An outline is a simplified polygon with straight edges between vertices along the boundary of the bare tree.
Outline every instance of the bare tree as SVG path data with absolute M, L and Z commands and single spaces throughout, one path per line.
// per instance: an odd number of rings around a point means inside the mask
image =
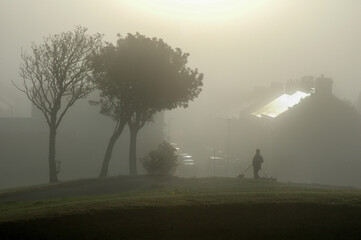
M 86 97 L 94 88 L 90 80 L 92 72 L 92 56 L 102 47 L 102 37 L 100 34 L 92 35 L 87 34 L 87 29 L 83 27 L 77 26 L 74 31 L 64 32 L 59 34 L 51 35 L 45 38 L 43 44 L 37 44 L 33 43 L 31 47 L 32 53 L 23 52 L 21 56 L 22 62 L 20 69 L 20 74 L 23 79 L 22 87 L 15 86 L 21 91 L 24 92 L 30 101 L 42 112 L 49 127 L 50 132 L 49 137 L 49 155 L 48 157 L 50 182 L 57 182 L 56 162 L 55 155 L 57 130 L 64 116 L 70 107 L 79 99 Z

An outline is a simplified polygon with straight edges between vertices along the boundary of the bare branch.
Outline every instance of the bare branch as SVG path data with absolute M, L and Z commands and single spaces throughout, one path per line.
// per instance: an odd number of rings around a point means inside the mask
M 98 34 L 93 36 L 86 34 L 87 29 L 82 27 L 78 27 L 73 31 L 66 32 L 49 36 L 45 38 L 43 43 L 38 45 L 33 43 L 31 47 L 31 55 L 23 51 L 21 55 L 22 61 L 20 68 L 20 75 L 23 79 L 22 87 L 14 85 L 18 90 L 24 93 L 33 104 L 42 111 L 49 125 L 51 124 L 57 128 L 70 107 L 79 99 L 86 97 L 94 88 L 90 80 L 92 76 L 91 59 L 94 53 L 98 52 L 102 44 L 102 36 Z

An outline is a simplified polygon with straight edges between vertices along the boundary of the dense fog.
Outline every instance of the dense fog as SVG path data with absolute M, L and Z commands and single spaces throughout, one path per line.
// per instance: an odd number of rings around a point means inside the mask
M 191 164 L 180 164 L 175 175 L 187 177 L 237 176 L 241 174 L 252 177 L 251 171 L 244 172 L 250 164 L 256 149 L 260 147 L 264 162 L 262 176 L 276 178 L 281 181 L 354 186 L 361 187 L 361 41 L 361 1 L 317 0 L 312 1 L 294 0 L 191 1 L 161 0 L 150 2 L 139 0 L 65 0 L 59 1 L 37 0 L 0 0 L 0 188 L 46 183 L 48 179 L 47 160 L 48 129 L 42 115 L 12 83 L 21 84 L 22 80 L 19 74 L 22 52 L 29 52 L 32 41 L 40 44 L 45 36 L 72 30 L 76 26 L 86 27 L 91 34 L 99 33 L 104 34 L 104 41 L 115 42 L 118 34 L 123 35 L 138 32 L 147 36 L 161 38 L 173 48 L 178 47 L 189 54 L 189 67 L 198 69 L 204 76 L 202 93 L 188 107 L 158 113 L 152 123 L 148 123 L 138 138 L 138 158 L 143 157 L 164 139 L 176 146 L 181 159 L 186 156 L 194 160 Z M 114 124 L 111 119 L 99 114 L 99 108 L 89 105 L 88 101 L 98 98 L 98 94 L 94 91 L 89 97 L 78 102 L 67 113 L 59 130 L 57 146 L 58 160 L 61 164 L 59 176 L 60 180 L 97 177 L 108 139 Z M 109 169 L 111 175 L 128 174 L 128 158 L 129 133 L 127 128 L 116 146 Z M 263 112 L 258 116 L 253 114 L 285 94 L 291 96 L 299 91 L 308 95 L 292 106 L 287 106 L 280 115 L 271 117 Z M 144 171 L 139 163 L 139 173 L 143 175 Z

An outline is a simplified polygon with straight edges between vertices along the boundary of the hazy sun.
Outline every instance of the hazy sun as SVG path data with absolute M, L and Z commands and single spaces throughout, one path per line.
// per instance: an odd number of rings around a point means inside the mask
M 191 20 L 215 20 L 226 19 L 239 16 L 247 13 L 251 11 L 256 7 L 268 0 L 128 0 L 127 2 L 137 8 L 154 14 Z

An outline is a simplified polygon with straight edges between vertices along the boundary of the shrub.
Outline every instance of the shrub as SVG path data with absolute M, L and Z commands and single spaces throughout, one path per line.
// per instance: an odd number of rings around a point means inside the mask
M 148 156 L 144 157 L 141 161 L 143 166 L 146 170 L 148 174 L 172 175 L 174 174 L 177 166 L 177 160 L 178 156 L 176 153 L 176 149 L 169 143 L 165 141 L 163 141 L 158 147 L 157 149 L 150 152 Z

